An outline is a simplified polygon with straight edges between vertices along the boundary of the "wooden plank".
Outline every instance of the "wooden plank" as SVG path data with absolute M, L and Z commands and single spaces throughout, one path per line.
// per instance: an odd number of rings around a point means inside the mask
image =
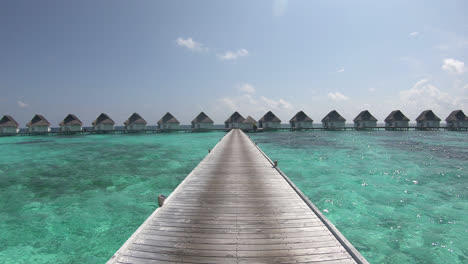
M 188 228 L 180 227 L 172 227 L 156 226 L 148 225 L 146 229 L 148 231 L 163 231 L 177 233 L 177 232 L 187 234 L 204 234 L 208 235 L 213 234 L 235 234 L 239 235 L 248 234 L 285 234 L 296 233 L 315 232 L 319 232 L 323 230 L 328 230 L 322 226 L 324 225 L 312 227 L 298 228 L 253 228 L 249 229 L 239 228 L 208 228 L 192 227 Z
M 317 215 L 285 178 L 280 171 L 273 167 L 271 161 L 248 138 L 244 133 L 238 130 L 233 130 L 227 134 L 186 178 L 166 200 L 164 206 L 155 211 L 148 219 L 107 263 L 330 263 L 368 263 L 359 259 L 354 258 L 334 233 L 329 230 L 322 217 Z
M 191 219 L 195 220 L 199 219 L 214 220 L 220 220 L 231 221 L 235 220 L 240 221 L 257 221 L 262 220 L 279 221 L 283 220 L 306 219 L 318 219 L 312 212 L 308 212 L 300 215 L 300 216 L 294 213 L 283 213 L 279 214 L 271 213 L 261 213 L 238 215 L 234 214 L 222 214 L 210 215 L 198 213 L 188 213 L 180 212 L 176 213 L 172 212 L 160 212 L 161 218 L 164 218 L 164 220 L 171 219 Z
M 135 240 L 134 244 L 160 247 L 177 248 L 184 248 L 206 250 L 232 250 L 249 251 L 266 250 L 297 249 L 302 249 L 315 248 L 339 246 L 339 243 L 331 238 L 325 241 L 321 240 L 310 242 L 288 243 L 283 240 L 279 240 L 278 243 L 274 243 L 258 244 L 259 243 L 251 244 L 237 243 L 236 241 L 227 244 L 221 243 L 204 243 L 200 240 L 180 241 L 175 241 L 157 240 L 146 238 L 140 238 Z
M 202 238 L 232 239 L 266 239 L 287 238 L 316 237 L 320 237 L 330 235 L 327 229 L 323 229 L 310 232 L 300 232 L 278 233 L 198 233 L 178 232 L 174 232 L 163 230 L 156 230 L 146 229 L 140 232 L 141 234 L 157 236 L 181 237 Z
M 273 214 L 290 213 L 292 214 L 293 212 L 298 216 L 302 214 L 302 213 L 306 213 L 310 211 L 305 207 L 296 207 L 292 210 L 288 208 L 271 208 L 273 207 L 265 208 L 266 207 L 258 208 L 225 208 L 211 207 L 213 208 L 207 207 L 196 207 L 192 208 L 188 207 L 169 207 L 163 208 L 164 212 L 181 212 L 202 213 L 208 214 L 210 213 L 229 214 L 235 215 L 240 214 L 257 214 L 268 213 Z
M 173 218 L 171 219 L 165 218 L 157 221 L 152 220 L 150 224 L 156 225 L 179 226 L 199 226 L 203 227 L 206 226 L 208 227 L 213 226 L 224 225 L 241 226 L 247 228 L 254 226 L 271 226 L 276 225 L 287 226 L 292 227 L 293 225 L 297 227 L 305 227 L 303 226 L 322 224 L 318 219 L 295 219 L 278 221 L 270 220 L 246 220 L 240 221 L 236 219 L 224 220 L 211 220 L 182 218 Z
M 202 249 L 198 248 L 196 249 L 188 248 L 184 245 L 177 247 L 165 247 L 157 245 L 153 245 L 133 243 L 130 250 L 142 252 L 168 254 L 181 255 L 186 256 L 209 257 L 234 257 L 243 258 L 266 257 L 288 257 L 292 255 L 306 256 L 307 255 L 323 255 L 327 254 L 340 253 L 344 252 L 344 248 L 340 246 L 319 247 L 311 248 L 289 249 L 286 245 L 282 248 L 272 250 L 268 249 L 267 250 L 259 248 L 256 250 L 241 250 L 236 247 L 236 245 L 230 246 L 211 245 L 210 249 Z
M 205 238 L 183 236 L 179 237 L 165 236 L 161 234 L 155 235 L 145 234 L 141 234 L 137 239 L 144 239 L 158 241 L 185 243 L 206 244 L 216 244 L 220 245 L 222 244 L 227 245 L 229 244 L 251 246 L 249 245 L 258 245 L 291 244 L 304 243 L 327 242 L 331 240 L 337 243 L 336 239 L 328 233 L 323 233 L 323 235 L 315 236 L 286 237 L 274 238 L 241 238 L 237 237 L 233 238 L 211 238 L 213 237 Z

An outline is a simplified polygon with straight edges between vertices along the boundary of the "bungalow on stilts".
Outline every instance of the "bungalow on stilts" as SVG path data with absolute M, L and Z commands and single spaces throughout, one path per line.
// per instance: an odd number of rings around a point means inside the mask
M 133 113 L 124 123 L 125 129 L 131 131 L 145 130 L 147 125 L 147 121 L 141 117 L 138 113 Z
M 385 124 L 386 130 L 403 129 L 408 129 L 409 125 L 409 120 L 400 110 L 396 110 L 394 111 L 393 111 L 387 116 L 385 120 Z
M 178 130 L 180 127 L 180 123 L 171 113 L 167 112 L 157 123 L 158 127 L 158 129 L 163 130 Z
M 241 128 L 243 120 L 244 122 L 245 120 L 245 118 L 236 111 L 224 122 L 225 126 L 226 129 Z
M 27 126 L 30 133 L 43 133 L 50 132 L 50 123 L 46 120 L 44 116 L 37 114 L 36 114 L 31 121 L 28 122 L 26 126 Z
M 360 129 L 373 128 L 377 127 L 377 120 L 368 110 L 364 110 L 353 120 L 354 122 L 354 126 L 356 129 Z
M 17 134 L 19 131 L 19 123 L 9 115 L 4 115 L 0 121 L 0 135 L 10 135 Z
M 307 128 L 312 128 L 313 126 L 313 120 L 302 111 L 300 111 L 289 121 L 290 125 L 293 130 L 297 130 Z
M 63 132 L 74 132 L 81 131 L 82 129 L 82 123 L 75 115 L 71 114 L 70 114 L 65 117 L 65 119 L 59 124 L 60 128 L 60 131 Z
M 466 129 L 468 129 L 468 118 L 464 113 L 462 110 L 454 110 L 456 111 L 452 111 L 450 115 L 446 118 L 447 127 L 451 130 L 459 130 L 463 128 Z
M 212 119 L 207 116 L 204 112 L 201 112 L 196 118 L 191 121 L 192 129 L 192 130 L 197 131 L 209 130 L 213 129 L 213 125 L 214 123 Z
M 251 117 L 252 116 L 249 116 L 242 122 L 241 127 L 242 130 L 247 132 L 256 131 L 257 129 L 257 124 L 256 120 Z
M 434 114 L 432 110 L 424 110 L 416 119 L 417 125 L 416 129 L 420 130 L 437 129 L 440 127 L 440 123 L 441 119 L 436 115 Z
M 346 119 L 339 114 L 336 110 L 334 110 L 330 112 L 321 120 L 322 122 L 322 124 L 325 129 L 330 130 L 344 129 Z
M 93 128 L 96 131 L 110 131 L 114 130 L 114 127 L 115 123 L 107 114 L 103 113 L 101 113 L 97 118 L 96 120 L 92 122 Z
M 261 118 L 260 118 L 258 122 L 260 130 L 261 129 L 267 130 L 270 129 L 277 129 L 281 128 L 281 120 L 275 115 L 270 111 L 269 111 Z

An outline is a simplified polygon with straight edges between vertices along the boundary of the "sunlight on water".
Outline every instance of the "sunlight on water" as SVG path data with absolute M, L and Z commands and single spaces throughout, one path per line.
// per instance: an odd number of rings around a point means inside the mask
M 126 240 L 157 207 L 157 194 L 169 195 L 225 133 L 219 132 L 205 133 L 177 133 L 150 135 L 98 135 L 67 137 L 54 136 L 44 137 L 20 137 L 0 138 L 0 263 L 104 263 Z M 466 263 L 468 252 L 468 183 L 466 171 L 468 167 L 468 133 L 432 132 L 335 132 L 273 132 L 250 135 L 270 157 L 279 161 L 279 166 L 324 213 L 371 263 Z
M 468 134 L 459 132 L 387 132 L 383 131 L 367 132 L 308 132 L 275 132 L 256 134 L 251 136 L 271 158 L 279 161 L 279 166 L 294 182 L 322 211 L 371 263 L 468 263 L 468 181 L 467 177 L 468 163 Z
M 149 135 L 98 135 L 67 137 L 54 136 L 44 137 L 18 137 L 0 138 L 0 263 L 105 263 L 128 238 L 157 207 L 157 194 L 168 195 L 202 159 L 225 133 L 219 132 L 209 133 L 176 133 Z

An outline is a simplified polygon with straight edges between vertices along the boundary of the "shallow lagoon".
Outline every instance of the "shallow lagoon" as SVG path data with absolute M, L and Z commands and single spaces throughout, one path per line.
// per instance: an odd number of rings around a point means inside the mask
M 3 263 L 104 263 L 157 207 L 157 195 L 170 193 L 199 162 L 225 133 L 219 132 L 204 133 L 177 133 L 146 135 L 96 135 L 65 137 L 56 136 L 0 138 L 0 258 Z M 268 132 L 250 135 L 271 158 L 278 160 L 281 168 L 360 251 L 372 263 L 466 263 L 468 252 L 468 183 L 466 171 L 468 167 L 468 134 L 460 132 L 388 132 L 384 131 L 366 132 L 336 132 L 308 131 L 304 132 Z
M 168 195 L 202 159 L 225 133 L 219 132 L 208 133 L 174 133 L 151 135 L 94 135 L 69 137 L 51 136 L 0 138 L 0 263 L 105 263 L 114 253 L 157 207 L 157 194 Z
M 467 263 L 468 259 L 468 160 L 468 134 L 463 132 L 372 131 L 368 132 L 359 131 L 311 132 L 275 132 L 256 134 L 251 136 L 271 158 L 279 161 L 279 166 L 293 181 L 322 211 L 371 263 Z

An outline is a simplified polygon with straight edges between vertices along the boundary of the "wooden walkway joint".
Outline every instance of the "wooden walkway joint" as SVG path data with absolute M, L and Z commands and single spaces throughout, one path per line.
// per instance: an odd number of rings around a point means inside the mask
M 227 134 L 186 178 L 164 202 L 164 206 L 157 209 L 138 229 L 112 257 L 107 263 L 329 263 L 368 263 L 351 244 L 302 193 L 272 161 L 241 130 L 235 129 Z

